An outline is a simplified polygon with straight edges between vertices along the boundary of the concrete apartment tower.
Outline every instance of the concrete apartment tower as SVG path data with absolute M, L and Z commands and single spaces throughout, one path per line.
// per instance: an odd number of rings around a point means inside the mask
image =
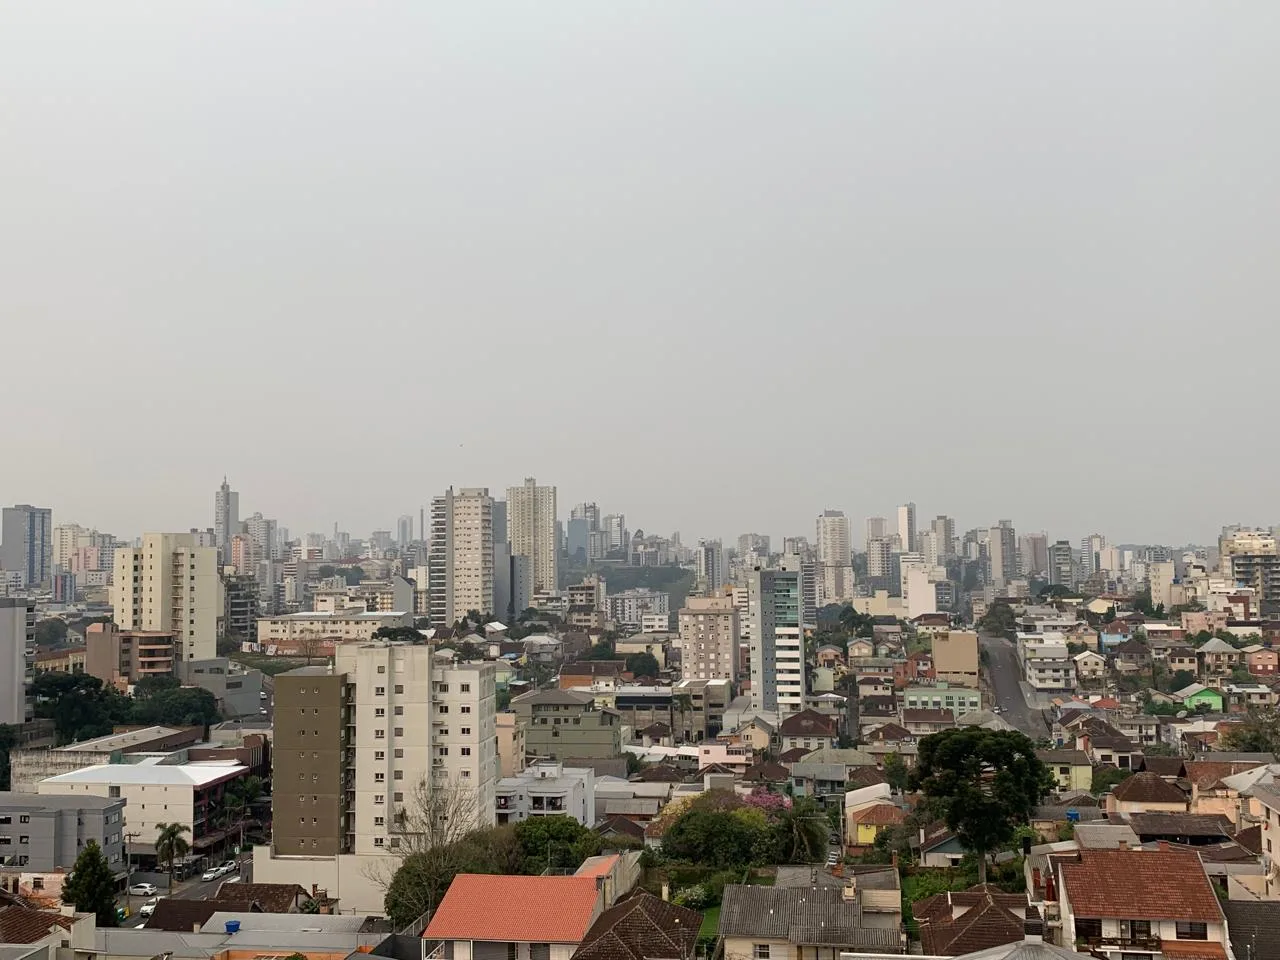
M 215 542 L 220 554 L 220 565 L 231 564 L 231 536 L 240 532 L 239 509 L 239 494 L 232 490 L 225 477 L 215 494 L 214 524 Z
M 27 586 L 37 588 L 49 584 L 53 571 L 53 533 L 51 509 L 35 507 L 27 504 L 4 508 L 0 517 L 0 570 L 22 572 Z
M 738 677 L 739 643 L 740 631 L 738 612 L 732 597 L 725 596 L 690 597 L 678 614 L 681 655 L 681 678 L 687 680 L 726 679 L 736 684 Z
M 142 539 L 142 547 L 117 549 L 110 595 L 115 623 L 124 631 L 146 631 L 172 634 L 175 640 L 175 655 L 182 660 L 214 659 L 217 655 L 218 620 L 224 614 L 224 598 L 217 547 L 198 545 L 198 534 L 148 533 Z
M 755 569 L 751 573 L 748 589 L 751 696 L 751 707 L 756 710 L 774 712 L 784 717 L 804 709 L 805 669 L 803 654 L 803 602 L 801 573 L 794 560 L 784 561 L 780 569 Z
M 816 520 L 816 533 L 818 606 L 845 601 L 853 596 L 854 580 L 848 518 L 840 510 L 825 510 Z
M 22 724 L 32 719 L 33 713 L 29 698 L 29 688 L 32 678 L 35 637 L 35 599 L 0 597 L 0 724 Z
M 719 540 L 701 540 L 694 552 L 696 571 L 700 586 L 709 595 L 719 594 L 723 589 L 726 581 L 723 543 Z
M 471 830 L 495 824 L 495 792 L 498 770 L 495 667 L 490 664 L 457 664 L 436 659 L 433 645 L 375 641 L 340 643 L 332 666 L 301 667 L 276 676 L 276 692 L 273 817 L 275 822 L 271 862 L 255 875 L 266 882 L 324 882 L 332 892 L 343 883 L 369 885 L 361 865 L 398 854 L 421 811 L 416 808 L 424 795 L 449 796 L 454 816 L 465 815 Z M 295 859 L 301 857 L 357 858 L 342 865 Z
M 508 537 L 513 557 L 528 557 L 533 592 L 558 590 L 558 562 L 559 554 L 556 529 L 556 488 L 552 486 L 539 486 L 534 478 L 527 478 L 522 486 L 509 488 L 507 494 Z
M 897 517 L 897 532 L 901 543 L 900 552 L 914 552 L 916 545 L 916 504 L 911 502 L 898 506 Z
M 433 499 L 431 511 L 431 538 L 428 552 L 430 619 L 433 626 L 450 626 L 471 610 L 504 617 L 507 611 L 497 609 L 497 587 L 495 542 L 494 501 L 487 488 L 449 488 L 444 495 Z

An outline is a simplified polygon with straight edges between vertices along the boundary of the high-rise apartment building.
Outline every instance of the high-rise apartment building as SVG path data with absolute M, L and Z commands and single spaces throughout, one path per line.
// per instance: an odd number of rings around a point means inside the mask
M 866 542 L 876 539 L 888 538 L 891 533 L 890 525 L 888 519 L 883 517 L 868 517 L 865 522 L 866 532 Z
M 988 554 L 990 561 L 990 581 L 998 587 L 1003 587 L 1019 577 L 1016 533 L 1011 520 L 1001 520 L 996 527 L 989 528 Z
M 916 545 L 916 505 L 912 503 L 907 503 L 898 507 L 897 514 L 897 532 L 901 542 L 901 552 L 914 552 Z
M 0 570 L 20 571 L 24 574 L 27 587 L 36 588 L 47 584 L 53 572 L 53 530 L 51 509 L 35 507 L 27 504 L 4 508 L 0 517 Z
M 588 530 L 596 530 L 600 528 L 600 512 L 597 504 L 593 502 L 585 502 L 578 504 L 572 508 L 571 515 L 571 519 L 582 519 L 587 521 L 588 526 Z
M 82 545 L 88 546 L 89 531 L 78 524 L 60 524 L 52 528 L 52 562 L 55 569 L 70 570 L 73 558 Z M 84 539 L 84 544 L 80 543 Z
M 261 513 L 257 512 L 243 522 L 244 532 L 258 545 L 259 555 L 263 561 L 267 561 L 278 558 L 279 554 L 276 542 L 277 521 L 265 518 Z
M 626 519 L 624 514 L 611 514 L 605 516 L 601 522 L 601 528 L 607 534 L 608 550 L 623 550 L 627 548 L 630 542 L 629 532 L 626 525 Z
M 873 589 L 882 590 L 889 590 L 893 579 L 893 544 L 891 538 L 886 536 L 869 539 L 867 545 L 867 572 L 869 584 Z
M 956 534 L 955 520 L 945 515 L 937 515 L 931 524 L 931 530 L 937 540 L 938 562 L 944 563 L 954 555 Z
M 738 674 L 739 641 L 740 629 L 737 609 L 732 598 L 727 596 L 691 597 L 679 612 L 678 623 L 681 652 L 681 679 L 725 679 L 736 683 Z
M 1081 577 L 1086 579 L 1103 570 L 1102 561 L 1102 555 L 1107 546 L 1106 537 L 1101 534 L 1093 534 L 1081 539 L 1080 567 Z
M 853 596 L 854 581 L 848 519 L 841 510 L 825 510 L 816 520 L 816 539 L 818 606 L 845 601 Z
M 450 626 L 473 609 L 480 613 L 506 616 L 507 611 L 496 610 L 497 594 L 496 560 L 493 516 L 494 502 L 487 488 L 449 488 L 444 495 L 433 499 L 431 537 L 428 556 L 430 616 L 433 626 Z
M 739 535 L 737 549 L 738 557 L 745 562 L 754 557 L 753 565 L 766 563 L 770 552 L 770 536 L 756 533 L 748 533 Z
M 1069 541 L 1060 540 L 1048 547 L 1048 571 L 1051 584 L 1074 588 L 1076 580 L 1072 547 Z
M 931 569 L 944 562 L 945 556 L 942 551 L 938 534 L 932 529 L 922 531 L 918 534 L 919 548 L 919 553 L 923 558 L 926 566 Z
M 125 631 L 148 631 L 172 633 L 177 643 L 177 653 L 182 660 L 213 659 L 217 654 L 218 621 L 224 611 L 224 599 L 217 548 L 198 546 L 196 534 L 150 533 L 143 536 L 141 547 L 118 549 L 115 554 L 115 566 L 110 595 L 115 623 Z
M 556 488 L 552 486 L 539 486 L 534 478 L 527 478 L 522 486 L 509 488 L 507 499 L 508 533 L 512 555 L 528 557 L 532 576 L 534 591 L 557 591 L 559 554 L 556 529 Z
M 231 490 L 226 476 L 215 494 L 214 525 L 216 544 L 220 552 L 221 565 L 231 563 L 230 552 L 230 542 L 233 534 L 240 532 L 239 509 L 239 497 L 238 492 Z
M 397 542 L 401 549 L 407 548 L 413 540 L 413 527 L 414 523 L 412 515 L 405 514 L 399 517 L 397 521 Z
M 751 707 L 756 710 L 774 712 L 784 716 L 803 710 L 806 685 L 803 644 L 803 619 L 802 573 L 794 564 L 794 558 L 785 558 L 780 569 L 757 569 L 752 571 L 748 588 L 751 697 Z
M 1253 587 L 1259 600 L 1270 601 L 1280 600 L 1280 540 L 1273 530 L 1252 529 L 1234 526 L 1223 529 L 1219 538 L 1219 568 L 1221 573 L 1239 585 Z
M 1019 538 L 1019 559 L 1021 572 L 1024 576 L 1035 575 L 1046 575 L 1049 569 L 1049 545 L 1046 533 L 1034 533 Z
M 33 671 L 35 636 L 35 599 L 0 597 L 0 724 L 16 725 L 31 721 L 33 714 L 29 694 Z
M 423 832 L 423 816 L 463 816 L 472 829 L 495 823 L 495 789 L 498 770 L 495 672 L 492 664 L 456 664 L 435 661 L 431 645 L 376 641 L 339 644 L 333 667 L 303 667 L 277 675 L 275 684 L 273 834 L 273 855 L 281 857 L 353 855 L 394 855 L 412 841 L 408 834 Z
M 724 552 L 721 540 L 701 540 L 695 551 L 696 572 L 702 589 L 709 594 L 716 594 L 722 591 L 726 582 Z

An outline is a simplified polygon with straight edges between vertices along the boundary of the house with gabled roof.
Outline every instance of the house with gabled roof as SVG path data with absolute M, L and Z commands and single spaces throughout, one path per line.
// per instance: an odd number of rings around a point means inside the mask
M 896 889 L 865 889 L 858 885 L 856 875 L 842 886 L 794 886 L 780 887 L 733 885 L 725 886 L 718 926 L 726 958 L 745 958 L 838 957 L 841 952 L 900 954 L 906 953 L 906 939 L 893 915 L 901 892 Z M 877 897 L 884 899 L 886 910 L 876 910 Z
M 1024 940 L 1027 915 L 1027 897 L 1022 894 L 1008 894 L 989 883 L 961 891 L 954 891 L 930 896 L 914 904 L 912 910 L 917 923 L 924 954 L 934 956 L 958 956 Z
M 641 890 L 605 911 L 594 921 L 571 960 L 693 960 L 703 916 L 695 911 L 665 901 Z
M 1187 795 L 1181 788 L 1152 772 L 1139 772 L 1118 783 L 1106 798 L 1106 809 L 1108 813 L 1129 814 L 1151 812 L 1185 812 L 1187 808 Z

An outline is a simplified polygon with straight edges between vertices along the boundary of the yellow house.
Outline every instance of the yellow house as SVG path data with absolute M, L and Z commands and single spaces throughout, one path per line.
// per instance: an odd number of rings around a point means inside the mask
M 1092 785 L 1093 769 L 1088 756 L 1084 751 L 1075 749 L 1051 749 L 1037 751 L 1037 756 L 1050 770 L 1060 790 L 1067 791 L 1090 791 Z
M 905 815 L 901 808 L 889 803 L 879 802 L 848 811 L 846 818 L 846 841 L 848 846 L 858 848 L 867 848 L 873 846 L 878 836 L 883 830 L 902 824 L 905 820 Z
M 775 729 L 772 725 L 758 717 L 754 718 L 740 726 L 733 734 L 740 742 L 750 745 L 753 750 L 762 752 L 770 750 L 773 745 L 775 734 Z

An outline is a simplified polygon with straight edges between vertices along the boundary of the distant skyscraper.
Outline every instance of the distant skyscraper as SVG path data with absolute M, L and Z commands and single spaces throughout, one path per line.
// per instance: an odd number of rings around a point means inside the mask
M 407 547 L 413 540 L 413 527 L 414 523 L 412 515 L 405 514 L 400 516 L 397 522 L 397 542 L 402 549 Z
M 738 542 L 738 556 L 745 559 L 751 554 L 763 561 L 767 560 L 770 550 L 770 536 L 754 533 L 739 535 Z
M 1103 569 L 1101 561 L 1103 552 L 1106 548 L 1107 544 L 1105 536 L 1100 534 L 1094 534 L 1081 539 L 1081 576 L 1086 579 Z
M 455 493 L 450 487 L 443 496 L 432 500 L 432 532 L 428 560 L 428 599 L 430 620 L 433 626 L 442 627 L 451 625 L 474 610 L 481 614 L 506 615 L 506 610 L 497 611 L 496 553 L 494 547 L 493 501 L 487 488 L 462 488 Z
M 509 488 L 507 498 L 508 532 L 513 556 L 529 557 L 533 592 L 558 590 L 558 572 L 559 554 L 556 529 L 556 488 L 552 486 L 538 486 L 534 478 L 527 478 L 522 486 Z
M 571 519 L 580 519 L 585 520 L 588 524 L 588 531 L 593 531 L 600 528 L 600 515 L 598 505 L 593 502 L 585 502 L 578 504 L 572 508 L 571 515 Z
M 47 585 L 53 572 L 53 530 L 51 509 L 22 504 L 3 509 L 0 525 L 0 569 L 24 573 L 27 586 L 34 588 Z
M 1017 540 L 1012 521 L 1002 519 L 997 526 L 989 529 L 989 539 L 990 576 L 992 584 L 1002 587 L 1018 577 L 1019 571 L 1017 560 Z
M 897 517 L 897 532 L 901 542 L 901 551 L 906 552 L 914 551 L 916 543 L 916 506 L 913 502 L 898 506 Z
M 868 517 L 866 520 L 866 541 L 869 542 L 874 539 L 886 538 L 891 534 L 888 518 L 880 517 Z
M 1051 584 L 1069 587 L 1075 587 L 1073 553 L 1070 541 L 1060 540 L 1048 547 L 1048 571 Z
M 215 495 L 215 516 L 214 530 L 222 564 L 230 564 L 231 536 L 240 531 L 239 514 L 239 493 L 231 490 L 225 476 Z
M 609 550 L 625 550 L 629 546 L 630 540 L 629 533 L 627 529 L 625 514 L 611 514 L 605 516 L 602 521 L 602 527 L 607 534 Z
M 34 650 L 35 599 L 7 598 L 0 596 L 0 724 L 17 725 L 30 721 L 33 715 L 28 693 L 29 689 L 28 678 L 32 671 L 33 657 L 29 650 Z
M 725 567 L 723 546 L 720 540 L 702 540 L 695 551 L 695 560 L 697 567 L 697 574 L 707 594 L 713 595 L 721 593 L 725 584 Z
M 1023 575 L 1046 575 L 1049 569 L 1048 541 L 1046 533 L 1035 533 L 1019 538 L 1019 561 Z
M 853 596 L 853 570 L 848 519 L 841 510 L 825 510 L 816 520 L 817 579 L 818 593 L 817 604 L 821 606 L 846 600 Z
M 890 590 L 893 579 L 892 570 L 892 564 L 893 546 L 891 537 L 883 536 L 872 538 L 867 545 L 867 572 L 869 584 L 873 590 Z
M 751 708 L 763 711 L 776 711 L 785 716 L 804 709 L 805 683 L 802 612 L 803 607 L 801 573 L 784 561 L 782 569 L 752 571 L 748 591 L 751 693 Z
M 953 519 L 944 515 L 939 515 L 932 521 L 931 529 L 937 540 L 938 562 L 943 563 L 953 556 L 955 547 L 955 523 Z

